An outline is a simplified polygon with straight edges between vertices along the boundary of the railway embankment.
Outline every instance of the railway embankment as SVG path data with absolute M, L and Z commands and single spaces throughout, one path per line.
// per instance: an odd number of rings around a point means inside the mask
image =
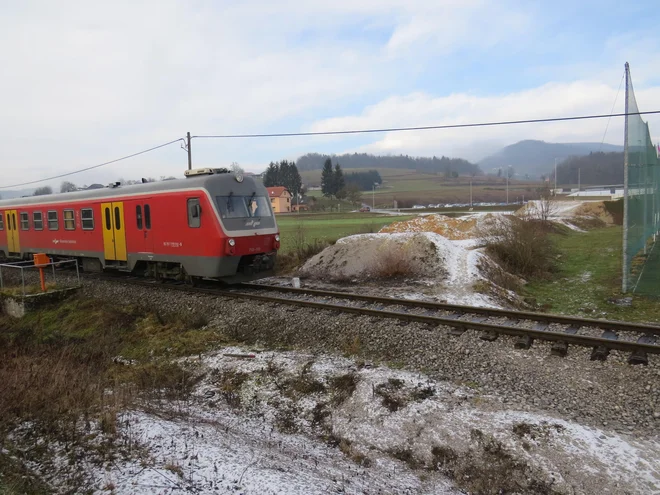
M 514 349 L 514 339 L 505 336 L 488 343 L 469 330 L 455 337 L 442 328 L 394 320 L 172 290 L 158 284 L 149 287 L 85 277 L 78 314 L 70 306 L 36 318 L 56 344 L 59 323 L 74 328 L 70 357 L 51 364 L 72 362 L 70 371 L 53 366 L 58 383 L 82 387 L 83 397 L 91 398 L 110 383 L 92 379 L 85 362 L 98 348 L 104 368 L 113 369 L 114 385 L 99 406 L 87 411 L 87 426 L 77 418 L 82 409 L 59 410 L 70 427 L 36 433 L 48 438 L 56 459 L 28 465 L 60 489 L 63 482 L 96 483 L 97 492 L 133 493 L 136 488 L 159 484 L 182 492 L 217 488 L 228 492 L 280 486 L 292 493 L 309 493 L 310 486 L 341 487 L 345 492 L 366 493 L 375 487 L 388 492 L 458 493 L 458 489 L 491 494 L 502 488 L 525 493 L 611 493 L 625 489 L 632 493 L 646 493 L 659 478 L 654 465 L 660 454 L 657 437 L 660 368 L 654 355 L 647 366 L 628 366 L 627 355 L 613 351 L 605 362 L 590 361 L 589 350 L 570 347 L 566 358 L 550 355 L 550 344 L 535 342 L 531 349 Z M 95 331 L 104 336 L 99 342 L 87 340 Z M 85 442 L 65 432 L 82 431 Z M 68 465 L 66 456 L 87 460 Z M 108 318 L 101 308 L 115 308 Z M 17 444 L 21 430 L 10 438 Z
M 660 362 L 656 356 L 649 356 L 649 366 L 632 366 L 627 364 L 628 354 L 612 351 L 606 361 L 590 361 L 591 349 L 571 347 L 566 357 L 552 356 L 550 343 L 537 342 L 529 349 L 514 349 L 515 338 L 504 336 L 493 342 L 486 342 L 475 332 L 466 332 L 459 337 L 450 336 L 447 331 L 422 324 L 401 322 L 364 316 L 231 299 L 206 295 L 187 295 L 157 288 L 152 289 L 105 281 L 85 281 L 85 294 L 90 297 L 110 299 L 117 304 L 132 304 L 136 301 L 144 301 L 163 310 L 193 315 L 204 314 L 220 332 L 247 344 L 263 344 L 273 348 L 298 348 L 317 353 L 335 353 L 420 371 L 445 380 L 468 385 L 485 396 L 495 394 L 498 398 L 494 403 L 505 409 L 547 412 L 571 420 L 624 433 L 655 435 L 660 421 Z

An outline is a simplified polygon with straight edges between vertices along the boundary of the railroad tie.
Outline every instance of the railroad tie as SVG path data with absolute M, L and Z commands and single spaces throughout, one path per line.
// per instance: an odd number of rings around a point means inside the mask
M 590 359 L 593 360 L 605 361 L 610 353 L 610 349 L 604 345 L 600 345 L 593 348 Z M 614 331 L 610 330 L 604 330 L 601 338 L 605 339 L 614 340 L 612 341 L 618 340 L 618 336 Z
M 551 350 L 551 354 L 561 357 L 565 357 L 567 355 L 568 347 L 568 343 L 564 341 L 557 341 L 552 345 Z M 570 335 L 575 335 L 579 331 L 580 325 L 571 325 L 563 332 Z
M 628 360 L 628 364 L 635 365 L 648 365 L 648 356 L 646 351 L 639 349 L 630 354 Z M 655 345 L 657 341 L 656 336 L 652 335 L 643 335 L 638 338 L 637 342 L 641 344 L 648 344 Z

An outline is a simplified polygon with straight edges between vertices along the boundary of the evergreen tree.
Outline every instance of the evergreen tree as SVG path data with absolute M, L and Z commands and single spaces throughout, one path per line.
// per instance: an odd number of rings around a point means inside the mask
M 345 196 L 345 182 L 343 172 L 340 167 L 339 163 L 336 163 L 333 175 L 333 193 L 336 197 L 340 199 Z
M 331 158 L 327 158 L 324 163 L 322 171 L 321 185 L 322 191 L 323 196 L 329 197 L 334 194 L 334 176 L 331 162 Z
M 276 163 L 270 162 L 269 166 L 264 174 L 263 181 L 265 187 L 273 187 L 278 185 L 279 167 Z
M 292 195 L 297 195 L 301 194 L 302 190 L 302 180 L 296 165 L 295 162 L 291 162 L 289 167 L 291 179 L 290 180 L 290 186 L 289 190 Z
M 288 162 L 287 160 L 283 160 L 278 163 L 271 162 L 264 174 L 263 181 L 265 187 L 271 187 L 280 186 L 284 187 L 293 195 L 300 194 L 302 187 L 302 180 L 295 164 L 295 162 Z

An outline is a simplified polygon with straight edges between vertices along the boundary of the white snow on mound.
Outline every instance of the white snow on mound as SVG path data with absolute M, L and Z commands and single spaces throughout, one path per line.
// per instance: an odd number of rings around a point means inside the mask
M 435 248 L 433 258 L 426 257 L 423 261 L 423 274 L 407 279 L 408 283 L 420 283 L 434 288 L 433 296 L 454 304 L 494 307 L 499 307 L 498 303 L 486 295 L 474 292 L 474 283 L 485 279 L 480 273 L 478 266 L 484 254 L 477 248 L 478 240 L 472 239 L 452 241 L 438 234 L 430 232 L 418 232 L 416 233 L 387 233 L 361 234 L 345 237 L 312 258 L 301 269 L 301 275 L 321 280 L 332 281 L 338 278 L 367 282 L 374 279 L 370 276 L 371 267 L 378 263 L 380 254 L 387 243 L 393 243 L 410 248 L 410 252 L 421 256 L 431 252 L 425 247 L 431 243 Z

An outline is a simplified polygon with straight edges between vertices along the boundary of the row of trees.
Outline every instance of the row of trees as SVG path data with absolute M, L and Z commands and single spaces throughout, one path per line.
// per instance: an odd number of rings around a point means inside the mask
M 353 172 L 346 174 L 345 179 L 347 185 L 354 184 L 358 186 L 360 190 L 365 191 L 370 191 L 375 184 L 382 184 L 382 179 L 380 175 L 377 170 L 370 170 L 365 172 Z
M 328 159 L 337 162 L 341 162 L 346 169 L 364 168 L 390 168 L 411 169 L 425 172 L 450 174 L 454 172 L 458 175 L 483 175 L 479 166 L 461 158 L 437 157 L 413 157 L 406 155 L 390 156 L 378 156 L 365 153 L 358 153 L 338 155 L 327 155 L 315 153 L 309 153 L 300 157 L 297 162 L 301 171 L 322 169 Z
M 294 196 L 299 195 L 303 192 L 302 181 L 295 162 L 289 162 L 286 160 L 279 162 L 271 162 L 265 172 L 263 178 L 264 187 L 272 187 L 281 186 L 286 187 L 289 192 Z
M 346 197 L 345 183 L 345 179 L 340 165 L 337 162 L 333 170 L 331 159 L 327 158 L 323 166 L 321 180 L 322 194 L 327 197 L 335 197 L 338 199 L 342 199 Z
M 68 181 L 65 181 L 61 183 L 60 189 L 60 193 L 63 193 L 77 191 L 78 189 L 76 185 Z M 52 187 L 48 186 L 44 186 L 36 189 L 33 194 L 35 196 L 46 195 L 54 193 Z
M 73 183 L 68 181 L 63 181 L 60 186 L 60 193 L 73 192 L 82 189 L 88 189 L 87 185 L 82 186 L 80 188 Z M 150 177 L 137 180 L 126 180 L 122 178 L 117 181 L 122 185 L 130 185 L 148 182 L 156 182 L 157 179 Z M 34 196 L 37 196 L 53 194 L 53 188 L 50 186 L 43 186 L 36 189 L 33 193 Z M 161 176 L 160 181 L 175 179 L 175 176 Z M 99 184 L 92 188 L 102 187 Z
M 599 185 L 622 184 L 624 180 L 624 157 L 622 152 L 593 152 L 588 155 L 568 158 L 557 167 L 557 182 L 562 185 L 575 184 L 579 182 L 583 185 Z M 554 181 L 554 170 L 547 175 Z M 634 163 L 633 159 L 630 163 Z

